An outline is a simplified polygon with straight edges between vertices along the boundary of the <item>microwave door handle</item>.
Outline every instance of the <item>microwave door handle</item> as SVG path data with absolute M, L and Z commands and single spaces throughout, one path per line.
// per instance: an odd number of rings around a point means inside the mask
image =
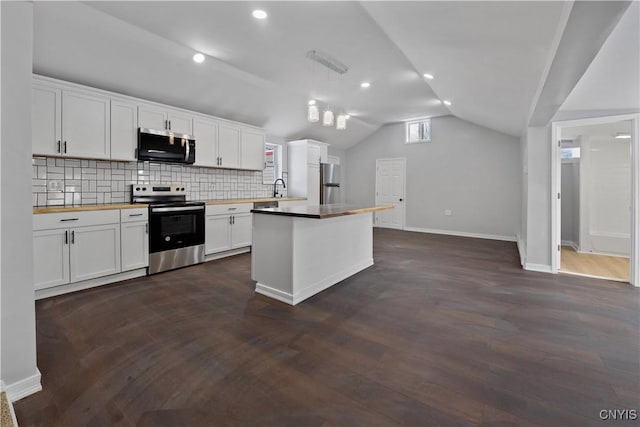
M 186 144 L 186 148 L 185 159 L 184 157 L 185 162 L 189 160 L 190 148 L 189 140 L 187 140 Z

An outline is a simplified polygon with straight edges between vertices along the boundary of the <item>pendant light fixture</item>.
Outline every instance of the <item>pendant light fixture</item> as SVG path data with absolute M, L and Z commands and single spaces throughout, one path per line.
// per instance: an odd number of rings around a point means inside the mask
M 330 108 L 328 104 L 324 112 L 323 113 L 322 125 L 328 127 L 333 126 L 334 124 L 334 114 L 332 110 Z M 330 69 L 328 67 L 327 69 L 327 97 L 331 96 L 330 95 L 330 72 L 329 74 Z
M 319 110 L 316 101 L 313 99 L 309 101 L 308 106 L 308 111 L 307 118 L 309 122 L 318 122 L 319 120 Z
M 336 130 L 346 130 L 346 124 L 347 116 L 343 111 L 342 113 L 337 115 L 336 120 Z M 342 87 L 342 75 L 340 75 L 340 96 L 342 97 L 343 92 Z
M 307 58 L 319 63 L 327 68 L 327 98 L 329 98 L 330 92 L 330 75 L 329 71 L 333 71 L 341 75 L 347 72 L 348 67 L 339 61 L 327 54 L 314 50 L 307 52 Z M 336 125 L 336 129 L 342 130 L 346 129 L 346 120 L 349 116 L 341 112 L 337 117 L 338 123 L 336 123 L 336 116 L 328 103 L 323 111 L 321 124 L 326 127 L 331 127 Z M 308 102 L 307 111 L 307 118 L 309 122 L 317 122 L 320 118 L 318 102 L 314 98 Z M 315 85 L 315 64 L 313 70 L 313 80 Z

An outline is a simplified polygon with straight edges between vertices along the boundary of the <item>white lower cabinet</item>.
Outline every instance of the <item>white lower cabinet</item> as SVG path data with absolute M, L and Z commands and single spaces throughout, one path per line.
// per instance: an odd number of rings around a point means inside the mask
M 138 222 L 121 223 L 121 261 L 122 271 L 127 271 L 147 267 L 149 264 L 149 250 L 148 225 L 148 221 L 136 221 Z
M 205 233 L 205 254 L 208 255 L 234 249 L 251 246 L 252 242 L 252 215 L 249 211 L 253 208 L 251 203 L 235 204 L 211 205 L 207 206 Z
M 34 256 L 34 284 L 35 290 L 43 289 L 82 281 L 121 272 L 120 220 L 118 210 L 112 211 L 78 212 L 34 215 L 34 232 L 33 236 Z

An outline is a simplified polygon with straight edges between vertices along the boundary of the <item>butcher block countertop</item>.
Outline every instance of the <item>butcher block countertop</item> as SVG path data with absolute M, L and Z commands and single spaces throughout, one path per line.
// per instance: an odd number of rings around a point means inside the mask
M 83 211 L 110 210 L 115 209 L 124 209 L 147 208 L 148 204 L 135 203 L 137 204 L 127 203 L 112 203 L 108 204 L 73 205 L 59 206 L 37 206 L 33 207 L 33 213 L 36 214 L 57 213 L 61 213 Z M 246 203 L 264 202 L 271 201 L 301 201 L 306 200 L 306 198 L 298 197 L 283 197 L 281 198 L 266 198 L 244 199 L 205 200 L 203 202 L 208 205 Z
M 344 204 L 329 204 L 331 205 L 308 206 L 282 207 L 276 208 L 254 209 L 251 211 L 252 213 L 276 215 L 295 217 L 311 218 L 316 219 L 324 219 L 341 216 L 352 215 L 384 210 L 393 209 L 393 205 L 384 205 L 372 206 Z

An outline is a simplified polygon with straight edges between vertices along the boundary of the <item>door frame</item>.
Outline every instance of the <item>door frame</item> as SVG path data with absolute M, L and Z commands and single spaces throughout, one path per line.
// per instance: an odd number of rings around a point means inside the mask
M 384 158 L 376 159 L 375 171 L 374 190 L 374 196 L 375 204 L 378 205 L 378 195 L 377 197 L 378 189 L 378 182 L 377 177 L 379 162 L 382 161 L 397 160 L 401 160 L 403 164 L 403 203 L 403 209 L 401 221 L 401 226 L 400 230 L 405 230 L 406 226 L 406 197 L 407 199 L 406 190 L 406 167 L 407 163 L 405 157 L 398 157 L 396 158 Z M 375 220 L 374 218 L 374 226 L 378 227 Z
M 640 288 L 640 264 L 638 260 L 640 256 L 640 202 L 638 194 L 640 193 L 640 114 L 626 114 L 620 115 L 552 122 L 551 159 L 551 263 L 552 273 L 557 273 L 560 265 L 560 252 L 558 248 L 561 243 L 561 203 L 558 197 L 561 187 L 561 164 L 559 142 L 561 138 L 562 128 L 609 123 L 630 120 L 632 124 L 631 129 L 631 226 L 630 279 L 630 284 Z

